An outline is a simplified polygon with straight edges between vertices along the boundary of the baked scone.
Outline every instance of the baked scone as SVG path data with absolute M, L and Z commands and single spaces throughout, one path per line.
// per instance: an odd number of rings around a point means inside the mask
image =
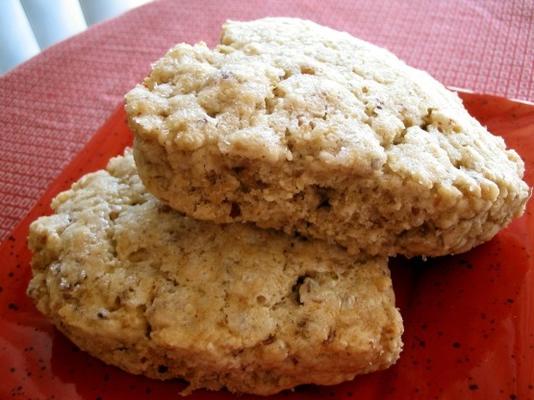
M 140 175 L 148 190 L 170 206 L 195 218 L 223 223 L 246 221 L 307 236 L 335 241 L 355 253 L 362 251 L 374 255 L 436 256 L 465 251 L 489 239 L 523 211 L 530 191 L 523 181 L 524 164 L 515 151 L 506 149 L 503 139 L 492 135 L 467 113 L 460 99 L 426 73 L 409 67 L 389 52 L 341 32 L 308 21 L 286 18 L 268 18 L 250 22 L 227 22 L 223 27 L 221 43 L 211 51 L 204 43 L 177 45 L 155 64 L 149 76 L 126 95 L 126 108 L 135 138 L 135 157 Z
M 220 225 L 190 219 L 174 211 L 147 193 L 137 174 L 131 153 L 112 159 L 105 170 L 87 175 L 55 198 L 52 204 L 55 215 L 40 218 L 30 226 L 29 246 L 34 253 L 32 263 L 33 275 L 28 291 L 40 311 L 51 319 L 62 332 L 81 348 L 104 361 L 130 372 L 160 379 L 180 377 L 190 382 L 189 391 L 198 388 L 218 389 L 225 387 L 232 391 L 266 395 L 306 383 L 329 385 L 352 379 L 356 375 L 386 368 L 396 361 L 401 350 L 402 319 L 396 307 L 386 257 L 375 257 L 357 261 L 342 249 L 325 243 L 287 236 L 281 232 L 262 230 L 247 224 Z

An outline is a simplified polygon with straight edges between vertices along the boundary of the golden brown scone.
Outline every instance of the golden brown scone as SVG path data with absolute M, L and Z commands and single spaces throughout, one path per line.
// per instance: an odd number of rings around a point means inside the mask
M 34 254 L 32 262 L 33 277 L 27 290 L 40 311 L 49 317 L 62 332 L 81 348 L 106 362 L 133 373 L 160 379 L 180 377 L 190 381 L 190 390 L 198 388 L 218 389 L 225 387 L 232 391 L 266 395 L 306 383 L 329 385 L 352 379 L 356 375 L 386 368 L 396 361 L 401 350 L 402 320 L 395 303 L 386 257 L 375 257 L 357 261 L 340 248 L 321 242 L 289 237 L 279 232 L 262 230 L 246 224 L 221 225 L 189 219 L 162 204 L 146 191 L 137 174 L 131 153 L 124 156 L 111 160 L 107 169 L 84 176 L 69 190 L 58 195 L 52 203 L 55 215 L 40 218 L 31 225 L 29 243 Z
M 389 52 L 341 32 L 306 21 L 287 18 L 270 18 L 249 22 L 227 22 L 223 27 L 221 44 L 211 50 L 204 44 L 178 44 L 155 64 L 149 77 L 126 95 L 126 108 L 135 138 L 135 156 L 141 178 L 149 191 L 177 210 L 195 218 L 222 223 L 248 221 L 263 227 L 281 229 L 301 235 L 336 241 L 354 253 L 364 252 L 378 255 L 434 256 L 463 252 L 493 237 L 498 231 L 522 213 L 530 191 L 522 179 L 525 165 L 515 151 L 506 149 L 503 139 L 492 135 L 466 112 L 460 99 L 427 74 L 406 65 Z

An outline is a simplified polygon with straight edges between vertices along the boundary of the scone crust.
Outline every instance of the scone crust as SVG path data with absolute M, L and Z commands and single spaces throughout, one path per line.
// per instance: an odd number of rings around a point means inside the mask
M 523 180 L 524 164 L 515 151 L 507 149 L 502 138 L 494 136 L 469 115 L 459 98 L 426 73 L 409 67 L 389 52 L 348 35 L 307 21 L 287 18 L 268 18 L 250 22 L 229 22 L 224 25 L 220 44 L 212 50 L 204 44 L 178 44 L 155 64 L 149 77 L 126 95 L 126 108 L 135 139 L 135 156 L 141 178 L 150 192 L 172 207 L 195 218 L 223 223 L 246 221 L 265 227 L 338 242 L 354 253 L 363 252 L 374 255 L 436 256 L 465 251 L 489 239 L 523 211 L 530 190 Z
M 137 174 L 131 151 L 111 161 L 107 169 L 87 175 L 53 200 L 54 215 L 40 218 L 30 226 L 29 246 L 34 253 L 32 263 L 33 275 L 28 291 L 40 311 L 50 318 L 61 331 L 84 350 L 127 371 L 160 379 L 183 378 L 190 382 L 189 391 L 198 388 L 219 389 L 226 386 L 231 391 L 267 395 L 305 383 L 329 385 L 352 379 L 355 375 L 386 368 L 397 360 L 401 347 L 402 321 L 394 302 L 394 295 L 385 256 L 356 260 L 340 248 L 321 242 L 289 237 L 279 232 L 262 230 L 247 224 L 219 225 L 190 219 L 174 211 L 147 193 Z

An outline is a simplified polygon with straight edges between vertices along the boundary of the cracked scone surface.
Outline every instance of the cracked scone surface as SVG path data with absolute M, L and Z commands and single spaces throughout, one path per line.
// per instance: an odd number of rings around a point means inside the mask
M 211 51 L 205 44 L 178 44 L 155 64 L 149 77 L 126 95 L 126 108 L 135 138 L 135 156 L 141 178 L 149 191 L 174 208 L 193 217 L 223 223 L 250 220 L 258 225 L 335 241 L 355 253 L 419 256 L 433 256 L 462 252 L 492 237 L 522 212 L 530 190 L 523 181 L 524 164 L 516 152 L 507 149 L 502 138 L 494 136 L 469 115 L 459 98 L 424 72 L 411 68 L 387 51 L 343 33 L 307 21 L 285 18 L 269 18 L 250 22 L 228 22 L 223 26 L 221 43 Z
M 304 383 L 332 384 L 351 379 L 356 375 L 386 368 L 396 361 L 401 349 L 402 320 L 394 302 L 394 294 L 385 256 L 356 261 L 340 248 L 321 242 L 292 238 L 280 232 L 265 231 L 246 224 L 222 225 L 192 220 L 172 210 L 147 193 L 136 172 L 132 154 L 110 160 L 107 169 L 87 175 L 54 199 L 52 206 L 56 215 L 40 218 L 30 226 L 29 246 L 34 253 L 32 263 L 33 277 L 27 290 L 40 311 L 49 317 L 60 330 L 81 348 L 109 363 L 133 373 L 161 379 L 180 377 L 190 381 L 190 389 L 227 387 L 231 391 L 266 395 Z

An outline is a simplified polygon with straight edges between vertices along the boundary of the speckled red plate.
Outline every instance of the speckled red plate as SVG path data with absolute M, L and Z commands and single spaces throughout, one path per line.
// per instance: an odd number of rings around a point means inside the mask
M 534 399 L 534 201 L 531 201 L 525 216 L 515 222 L 491 241 L 464 255 L 431 260 L 427 262 L 394 260 L 392 268 L 397 297 L 405 322 L 405 348 L 398 363 L 389 370 L 360 377 L 351 382 L 331 387 L 306 386 L 279 394 L 276 398 L 309 399 L 329 398 L 346 399 L 454 399 L 469 398 L 492 399 Z M 30 276 L 29 253 L 26 247 L 27 225 L 38 216 L 50 213 L 49 204 L 52 197 L 83 174 L 103 167 L 111 156 L 119 154 L 131 140 L 122 110 L 118 110 L 94 136 L 84 149 L 52 185 L 37 205 L 0 247 L 0 399 L 18 398 L 23 399 L 160 399 L 175 398 L 184 386 L 180 381 L 161 382 L 125 373 L 116 368 L 108 366 L 80 351 L 61 335 L 36 310 L 24 293 Z M 462 93 L 462 97 L 469 111 L 492 131 L 505 137 L 508 145 L 516 149 L 527 163 L 526 181 L 532 186 L 534 182 L 534 106 L 491 96 Z M 227 392 L 196 391 L 191 397 L 197 399 L 227 399 L 235 397 Z

